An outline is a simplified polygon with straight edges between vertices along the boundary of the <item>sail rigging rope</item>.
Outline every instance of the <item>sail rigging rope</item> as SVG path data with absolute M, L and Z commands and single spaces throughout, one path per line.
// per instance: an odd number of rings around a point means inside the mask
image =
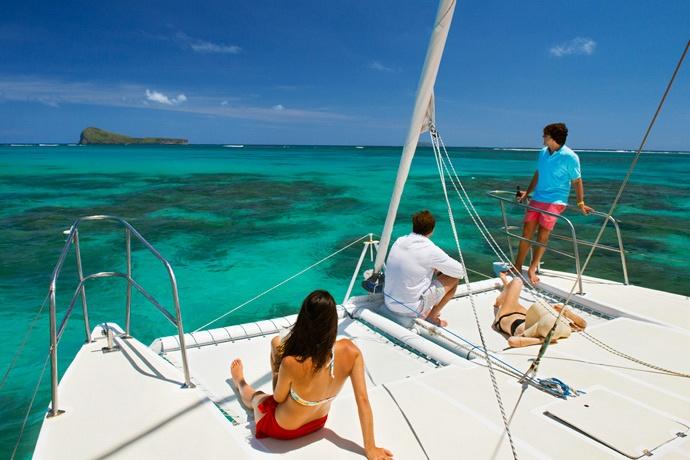
M 40 307 L 31 322 L 27 330 L 21 343 L 17 348 L 13 357 L 0 383 L 0 390 L 4 387 L 8 380 L 9 375 L 14 368 L 27 343 L 35 325 L 40 317 L 46 305 L 49 298 L 50 293 L 48 293 Z
M 404 411 L 393 394 L 388 387 L 384 384 L 381 385 L 388 394 L 395 404 L 399 410 L 401 414 L 411 431 L 427 460 L 431 460 L 425 448 L 414 427 Z
M 452 176 L 444 160 L 442 164 L 446 172 L 451 178 L 451 182 L 460 200 L 463 204 L 477 227 L 489 246 L 500 259 L 509 260 L 491 234 L 478 213 L 462 184 L 440 136 L 436 131 L 439 144 L 443 147 L 448 163 L 454 174 Z M 558 384 L 560 390 L 557 394 L 554 390 L 554 379 L 540 379 L 524 374 L 518 376 L 522 383 L 526 382 L 544 391 L 549 392 L 561 397 L 566 397 L 570 394 L 579 394 L 578 390 L 573 390 L 566 386 L 562 387 Z M 625 354 L 599 340 L 587 333 L 583 333 L 584 337 L 596 345 L 613 354 L 668 374 L 683 376 L 683 374 L 654 365 Z M 545 294 L 536 289 L 526 278 L 526 284 L 537 298 L 546 298 Z M 506 371 L 502 361 L 493 356 L 491 358 L 502 364 L 495 363 Z M 446 331 L 466 342 L 462 337 L 458 336 L 447 329 L 442 328 Z M 463 192 L 464 198 L 455 184 L 456 180 Z M 558 320 L 566 321 L 558 315 Z M 518 276 L 524 277 L 520 271 Z M 476 345 L 472 350 L 480 347 Z M 564 392 L 563 388 L 569 390 Z M 555 316 L 554 312 L 549 312 Z
M 26 425 L 32 409 L 39 389 L 45 373 L 50 356 L 50 353 L 48 353 L 44 362 L 40 375 L 33 392 L 32 397 L 28 406 L 24 417 L 22 423 L 18 437 L 11 455 L 10 460 L 14 460 L 16 454 L 24 433 Z
M 214 323 L 260 298 L 279 287 L 296 278 L 326 261 L 370 236 L 370 234 L 367 234 L 339 249 L 325 257 L 294 274 L 270 288 L 265 290 L 248 300 L 230 309 L 230 310 L 205 324 L 194 330 L 193 332 L 197 332 Z
M 462 183 L 440 135 L 436 130 L 439 144 L 442 147 L 445 157 L 442 163 L 450 178 L 453 186 L 459 199 L 469 214 L 473 222 L 488 245 L 500 261 L 506 263 L 510 266 L 513 266 L 511 259 L 505 253 L 501 247 L 496 241 L 478 212 Z M 514 270 L 514 271 L 531 293 L 538 299 L 548 300 L 545 294 L 538 290 L 533 286 L 528 278 L 524 276 L 521 270 Z M 447 167 L 450 166 L 450 171 Z
M 512 263 L 505 253 L 492 236 L 472 202 L 467 192 L 462 184 L 450 158 L 441 137 L 437 134 L 439 138 L 439 143 L 442 147 L 453 174 L 451 177 L 451 183 L 455 189 L 458 197 L 466 209 L 475 224 L 489 246 L 500 260 L 507 263 L 512 266 Z M 614 348 L 583 330 L 581 334 L 585 339 L 608 352 L 620 357 L 652 369 L 668 374 L 681 377 L 690 377 L 690 374 L 668 369 L 639 359 L 629 355 Z M 523 281 L 528 291 L 532 293 L 537 298 L 545 301 L 549 300 L 546 295 L 533 286 L 529 279 L 523 275 L 521 271 L 514 270 Z M 534 361 L 529 369 L 523 375 L 521 380 L 524 381 L 530 376 L 527 374 L 536 374 L 535 370 Z M 557 320 L 569 325 L 568 321 L 560 314 L 557 315 L 549 309 L 546 310 L 551 314 L 556 316 Z M 563 309 L 567 307 L 570 297 L 563 304 Z M 544 352 L 537 355 L 537 360 L 544 356 Z
M 454 167 L 446 148 L 440 135 L 434 126 L 430 131 L 435 135 L 439 146 L 443 148 L 448 165 L 443 157 L 440 158 L 444 173 L 448 175 L 455 190 L 460 200 L 489 246 L 497 257 L 502 260 L 509 260 L 506 254 L 492 236 L 472 202 L 460 179 L 458 174 Z M 514 371 L 517 378 L 532 385 L 541 390 L 559 397 L 565 397 L 565 393 L 554 391 L 552 387 L 543 384 L 544 380 L 535 378 L 524 378 L 524 373 L 518 370 L 495 356 L 490 355 L 496 365 L 506 371 L 510 374 L 510 370 Z M 473 344 L 454 332 L 445 328 L 441 328 L 445 331 L 456 337 L 462 341 L 472 346 L 470 353 L 475 349 L 482 349 L 486 354 L 486 347 Z M 533 288 L 533 293 L 537 299 L 541 299 L 545 301 L 552 300 L 543 293 Z M 519 276 L 523 278 L 527 285 L 530 281 L 519 272 Z M 460 192 L 459 188 L 463 190 L 464 198 Z M 579 394 L 574 389 L 571 394 Z M 565 323 L 566 319 L 560 319 Z M 451 169 L 453 173 L 451 176 Z
M 442 336 L 444 340 L 456 346 L 467 350 L 467 356 L 470 360 L 472 355 L 484 359 L 486 356 L 486 348 L 481 345 L 473 343 L 450 329 L 427 322 L 416 322 L 417 326 L 427 329 L 431 334 L 440 335 L 438 331 L 440 329 L 450 336 Z M 493 360 L 493 364 L 507 375 L 515 377 L 518 379 L 523 376 L 523 371 L 520 370 L 493 354 L 487 355 Z M 543 385 L 541 379 L 531 378 L 527 378 L 526 382 L 538 389 L 557 397 L 564 398 L 566 395 L 561 391 L 554 391 L 552 387 Z M 419 320 L 425 320 L 416 309 L 415 309 L 384 292 L 383 295 L 403 307 L 407 309 Z M 478 350 L 484 353 L 483 355 L 474 351 Z M 574 390 L 570 393 L 576 394 Z M 476 364 L 481 365 L 481 363 Z
M 688 40 L 654 114 L 650 122 L 622 183 L 611 206 L 585 261 L 575 280 L 571 289 L 565 301 L 564 306 L 558 314 L 558 319 L 562 315 L 577 286 L 593 255 L 606 227 L 608 220 L 613 214 L 641 155 L 641 153 L 646 144 L 649 135 L 664 104 L 689 48 L 690 48 L 690 40 Z M 526 375 L 531 372 L 536 373 L 541 359 L 549 345 L 550 339 L 555 330 L 557 322 L 554 322 L 553 326 L 547 335 L 541 347 L 536 360 L 532 364 L 526 373 Z M 637 359 L 632 357 L 627 358 L 635 362 L 651 368 L 679 376 L 690 377 L 690 374 L 672 371 L 660 367 Z M 616 356 L 625 357 L 628 356 L 621 352 L 615 352 Z M 612 348 L 607 346 L 605 349 Z
M 445 155 L 443 165 L 449 177 L 459 199 L 470 216 L 473 222 L 486 242 L 499 260 L 500 261 L 514 267 L 512 262 L 495 239 L 479 214 L 460 179 L 441 137 L 437 132 L 439 143 L 442 148 Z M 538 301 L 541 300 L 547 303 L 551 300 L 545 293 L 537 289 L 525 275 L 521 271 L 517 269 L 513 271 L 523 282 L 529 292 L 533 294 Z M 568 321 L 564 319 L 560 319 L 564 324 L 569 325 Z M 551 314 L 557 316 L 549 309 L 546 310 Z
M 475 301 L 467 271 L 465 269 L 464 274 L 464 279 L 477 326 L 492 384 L 499 408 L 514 460 L 518 459 L 517 453 L 510 429 L 510 425 L 504 408 L 500 391 L 495 375 L 491 359 L 489 359 L 489 354 L 476 308 Z M 460 245 L 452 209 L 448 195 L 447 188 L 445 182 L 445 174 L 442 165 L 442 159 L 437 137 L 437 133 L 433 125 L 433 121 L 431 119 L 429 129 L 440 179 L 447 207 L 448 215 L 458 254 L 463 267 L 466 265 Z

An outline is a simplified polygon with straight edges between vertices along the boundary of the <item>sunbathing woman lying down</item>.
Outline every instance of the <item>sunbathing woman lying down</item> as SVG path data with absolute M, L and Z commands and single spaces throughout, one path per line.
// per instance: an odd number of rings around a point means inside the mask
M 507 336 L 510 347 L 522 347 L 542 343 L 553 326 L 557 316 L 563 307 L 561 304 L 549 305 L 540 299 L 527 308 L 518 303 L 523 284 L 519 278 L 514 278 L 509 283 L 506 272 L 500 272 L 499 276 L 503 283 L 504 287 L 502 292 L 496 300 L 494 307 L 495 311 L 495 320 L 492 326 L 495 330 Z M 587 322 L 569 309 L 565 309 L 554 331 L 551 341 L 553 343 L 560 339 L 567 338 L 574 331 L 584 330 Z

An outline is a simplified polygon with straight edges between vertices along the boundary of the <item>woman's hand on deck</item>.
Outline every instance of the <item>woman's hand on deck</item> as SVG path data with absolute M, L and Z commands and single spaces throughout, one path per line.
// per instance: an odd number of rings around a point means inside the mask
M 368 460 L 389 460 L 393 458 L 392 452 L 384 448 L 379 447 L 375 447 L 365 452 L 366 456 Z

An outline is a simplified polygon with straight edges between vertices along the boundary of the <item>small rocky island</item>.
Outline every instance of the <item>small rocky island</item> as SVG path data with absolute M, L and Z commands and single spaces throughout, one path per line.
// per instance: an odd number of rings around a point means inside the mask
M 138 144 L 163 144 L 167 145 L 184 144 L 188 143 L 188 139 L 162 138 L 149 137 L 143 138 L 137 138 L 111 132 L 93 127 L 88 127 L 81 132 L 79 144 L 84 145 L 115 145 Z

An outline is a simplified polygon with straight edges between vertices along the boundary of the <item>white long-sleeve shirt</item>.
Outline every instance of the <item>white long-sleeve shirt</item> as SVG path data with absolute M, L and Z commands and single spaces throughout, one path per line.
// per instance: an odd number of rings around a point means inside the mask
M 452 277 L 457 278 L 464 278 L 465 270 L 462 264 L 450 257 L 427 237 L 419 234 L 411 233 L 397 239 L 391 248 L 386 264 L 384 292 L 385 303 L 389 310 L 407 316 L 415 316 L 416 312 L 420 313 L 423 307 L 422 300 L 422 295 L 431 285 L 435 270 Z

